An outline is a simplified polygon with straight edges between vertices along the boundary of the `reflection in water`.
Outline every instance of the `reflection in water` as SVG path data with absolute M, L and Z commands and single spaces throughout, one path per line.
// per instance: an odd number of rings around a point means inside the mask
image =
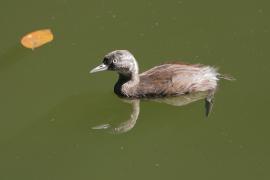
M 113 128 L 113 132 L 116 133 L 123 133 L 128 131 L 132 129 L 135 125 L 139 115 L 140 109 L 140 101 L 139 99 L 135 99 L 133 100 L 129 100 L 125 102 L 127 102 L 131 104 L 132 104 L 132 114 L 131 112 L 130 117 L 127 121 L 120 123 L 117 127 Z
M 123 99 L 123 101 L 132 105 L 132 111 L 130 115 L 129 119 L 121 123 L 116 126 L 113 126 L 109 124 L 103 124 L 96 126 L 92 127 L 92 129 L 99 130 L 105 129 L 112 133 L 117 134 L 119 134 L 127 132 L 131 130 L 135 125 L 139 115 L 140 109 L 140 99 Z M 174 97 L 163 98 L 151 99 L 144 99 L 144 101 L 152 101 L 164 103 L 175 106 L 183 106 L 196 101 L 207 98 L 208 94 L 207 92 L 201 92 L 197 93 L 190 94 Z M 206 106 L 206 111 L 208 111 L 208 109 Z
M 194 93 L 180 96 L 174 97 L 163 98 L 157 99 L 153 99 L 153 101 L 160 102 L 175 106 L 183 106 L 196 101 L 206 98 L 208 94 L 207 92 L 200 92 L 198 93 Z
M 135 125 L 139 115 L 140 109 L 140 100 L 138 99 L 131 99 L 133 100 L 127 99 L 122 99 L 124 103 L 125 102 L 128 103 L 132 105 L 132 111 L 130 115 L 129 119 L 119 124 L 115 127 L 110 125 L 111 124 L 103 124 L 96 126 L 92 127 L 92 129 L 99 130 L 103 129 L 107 129 L 112 133 L 119 134 L 124 133 L 132 129 Z

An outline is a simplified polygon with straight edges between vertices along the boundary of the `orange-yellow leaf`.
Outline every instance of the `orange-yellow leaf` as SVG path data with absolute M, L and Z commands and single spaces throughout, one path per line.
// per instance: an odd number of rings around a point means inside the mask
M 41 29 L 43 30 L 38 30 L 25 35 L 25 36 L 22 37 L 21 42 L 21 43 L 24 47 L 33 49 L 41 46 L 52 41 L 53 39 L 53 35 L 51 30 L 49 29 Z

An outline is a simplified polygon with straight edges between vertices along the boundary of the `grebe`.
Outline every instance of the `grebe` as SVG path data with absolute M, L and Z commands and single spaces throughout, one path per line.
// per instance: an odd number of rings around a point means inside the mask
M 179 62 L 167 63 L 154 67 L 140 74 L 138 64 L 134 56 L 128 50 L 115 50 L 104 56 L 103 63 L 90 71 L 90 73 L 108 70 L 119 72 L 119 77 L 114 87 L 114 91 L 119 97 L 134 98 L 156 98 L 177 96 L 200 92 L 209 92 L 205 99 L 207 112 L 206 115 L 210 112 L 213 102 L 213 98 L 217 85 L 218 80 L 221 78 L 232 80 L 232 78 L 224 76 L 217 72 L 217 69 L 213 67 L 199 64 L 187 64 Z

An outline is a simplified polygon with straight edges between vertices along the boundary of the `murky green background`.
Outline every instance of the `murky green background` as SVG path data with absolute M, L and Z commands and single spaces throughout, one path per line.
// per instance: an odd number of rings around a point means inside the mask
M 135 179 L 156 179 L 215 180 L 242 179 L 249 180 L 270 178 L 269 111 L 269 68 L 270 62 L 269 48 L 270 18 L 268 1 L 256 0 L 216 1 L 212 0 L 154 1 L 102 1 L 98 0 L 92 1 L 53 0 L 39 1 L 29 0 L 21 1 L 1 0 L 0 13 L 1 30 L 0 59 L 0 180 L 34 180 Z M 103 55 L 114 49 L 128 49 L 136 56 L 142 71 L 167 60 L 182 60 L 192 63 L 200 63 L 213 65 L 219 67 L 221 72 L 231 74 L 238 79 L 234 82 L 222 81 L 216 97 L 213 112 L 209 118 L 205 119 L 203 100 L 181 107 L 177 107 L 155 102 L 141 102 L 141 111 L 135 127 L 127 133 L 115 135 L 103 130 L 92 130 L 93 126 L 110 123 L 118 124 L 124 121 L 130 116 L 131 106 L 123 102 L 113 94 L 113 86 L 117 77 L 116 73 L 108 72 L 90 75 L 89 70 L 100 63 Z M 51 28 L 56 39 L 51 43 L 33 51 L 22 47 L 19 42 L 24 34 L 41 28 Z

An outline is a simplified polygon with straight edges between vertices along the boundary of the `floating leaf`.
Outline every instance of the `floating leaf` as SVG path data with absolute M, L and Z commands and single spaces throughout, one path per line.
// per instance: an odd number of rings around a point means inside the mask
M 25 35 L 25 36 L 22 37 L 21 42 L 22 45 L 27 48 L 34 49 L 52 41 L 54 37 L 53 36 L 52 31 L 49 29 L 41 29 L 43 30 L 38 30 Z

